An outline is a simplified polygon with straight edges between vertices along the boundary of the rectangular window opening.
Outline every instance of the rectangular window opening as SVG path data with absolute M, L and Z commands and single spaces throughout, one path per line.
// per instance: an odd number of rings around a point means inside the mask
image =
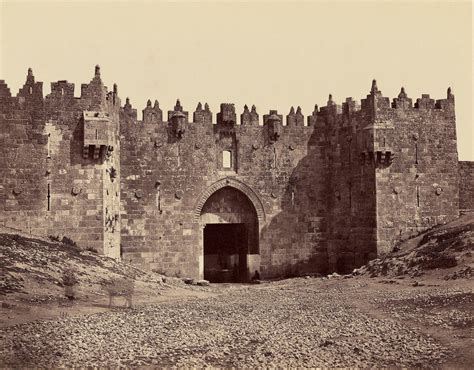
M 51 193 L 50 184 L 48 184 L 47 187 L 47 211 L 51 211 Z
M 51 158 L 51 154 L 50 139 L 51 135 L 49 132 L 47 139 L 47 158 Z
M 224 150 L 222 153 L 222 164 L 223 168 L 230 169 L 232 168 L 232 151 L 228 150 Z

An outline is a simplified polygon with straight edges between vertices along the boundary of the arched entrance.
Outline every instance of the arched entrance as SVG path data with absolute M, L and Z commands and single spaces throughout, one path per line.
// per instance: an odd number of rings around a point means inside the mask
M 202 228 L 202 249 L 203 253 L 202 264 L 203 277 L 212 282 L 246 282 L 255 275 L 255 271 L 259 271 L 260 266 L 259 247 L 259 220 L 258 213 L 254 204 L 245 192 L 233 186 L 228 180 L 211 193 L 199 208 L 199 222 Z M 262 206 L 257 203 L 257 207 Z M 258 211 L 262 212 L 263 208 Z

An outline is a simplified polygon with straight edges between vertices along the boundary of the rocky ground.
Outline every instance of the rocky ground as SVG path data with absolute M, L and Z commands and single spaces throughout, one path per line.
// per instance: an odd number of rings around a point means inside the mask
M 219 294 L 205 298 L 154 305 L 147 305 L 132 309 L 117 309 L 108 312 L 72 317 L 65 316 L 51 321 L 37 321 L 5 328 L 0 336 L 0 364 L 5 367 L 56 366 L 138 366 L 147 365 L 176 366 L 217 366 L 221 367 L 292 366 L 366 367 L 371 366 L 469 366 L 474 359 L 469 351 L 472 334 L 473 295 L 469 286 L 428 286 L 402 280 L 392 283 L 359 278 L 345 279 L 341 277 L 329 279 L 313 278 L 305 279 L 301 278 L 249 286 L 218 286 Z
M 388 257 L 374 261 L 352 274 L 344 276 L 332 274 L 327 277 L 309 277 L 247 285 L 215 284 L 208 286 L 188 286 L 177 280 L 143 272 L 86 252 L 76 253 L 57 243 L 44 247 L 45 241 L 2 235 L 0 241 L 10 246 L 1 249 L 3 282 L 0 313 L 0 367 L 16 368 L 33 367 L 109 366 L 248 367 L 387 367 L 391 366 L 420 367 L 454 367 L 471 368 L 474 361 L 472 348 L 473 298 L 471 275 L 472 261 L 472 221 L 464 218 L 452 224 L 437 228 L 404 243 Z M 107 296 L 101 291 L 100 282 L 104 277 L 132 274 L 137 284 L 133 308 L 107 307 Z M 70 301 L 63 297 L 60 275 L 61 264 L 74 265 L 80 272 L 81 287 L 76 300 Z M 95 268 L 86 269 L 84 263 L 93 264 Z M 50 256 L 60 257 L 58 261 L 49 261 Z M 48 254 L 49 247 L 56 251 Z
M 435 227 L 407 240 L 400 241 L 391 252 L 381 258 L 374 259 L 364 266 L 354 271 L 353 275 L 366 275 L 371 277 L 384 276 L 390 277 L 407 275 L 413 277 L 421 276 L 437 269 L 442 269 L 446 272 L 443 278 L 447 280 L 454 280 L 460 278 L 472 278 L 474 261 L 472 253 L 474 244 L 474 214 L 467 214 L 452 222 Z

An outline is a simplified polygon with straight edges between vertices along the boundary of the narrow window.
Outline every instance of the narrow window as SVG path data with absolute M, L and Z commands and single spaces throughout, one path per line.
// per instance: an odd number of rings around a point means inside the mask
M 97 141 L 98 138 L 98 129 L 96 129 L 95 132 L 95 137 Z
M 161 197 L 160 184 L 156 183 L 158 184 L 155 184 L 155 187 L 157 191 L 156 196 L 156 206 L 160 214 L 162 213 L 161 206 Z
M 61 95 L 64 95 L 64 88 L 61 88 Z
M 223 168 L 232 168 L 232 152 L 228 150 L 224 150 L 222 154 L 223 154 L 222 160 L 223 166 Z
M 415 143 L 415 164 L 418 164 L 418 143 Z
M 29 87 L 29 94 L 32 94 L 33 90 L 32 87 Z
M 51 154 L 50 139 L 51 134 L 49 133 L 48 132 L 47 145 L 47 158 L 51 158 Z
M 277 151 L 275 146 L 273 146 L 273 154 L 274 154 L 273 158 L 274 156 L 273 161 L 273 168 L 275 168 L 276 170 L 277 166 Z
M 51 192 L 50 185 L 48 182 L 47 189 L 47 211 L 50 211 L 51 209 Z
M 420 195 L 419 186 L 416 186 L 416 195 L 417 207 L 420 207 Z

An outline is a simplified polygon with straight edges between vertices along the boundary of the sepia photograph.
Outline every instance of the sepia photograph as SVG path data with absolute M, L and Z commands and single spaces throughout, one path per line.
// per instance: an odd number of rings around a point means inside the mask
M 316 0 L 312 1 L 172 0 L 0 0 L 0 368 L 283 368 L 417 368 L 470 369 L 474 366 L 473 337 L 474 294 L 472 281 L 474 234 L 473 8 L 470 0 Z

